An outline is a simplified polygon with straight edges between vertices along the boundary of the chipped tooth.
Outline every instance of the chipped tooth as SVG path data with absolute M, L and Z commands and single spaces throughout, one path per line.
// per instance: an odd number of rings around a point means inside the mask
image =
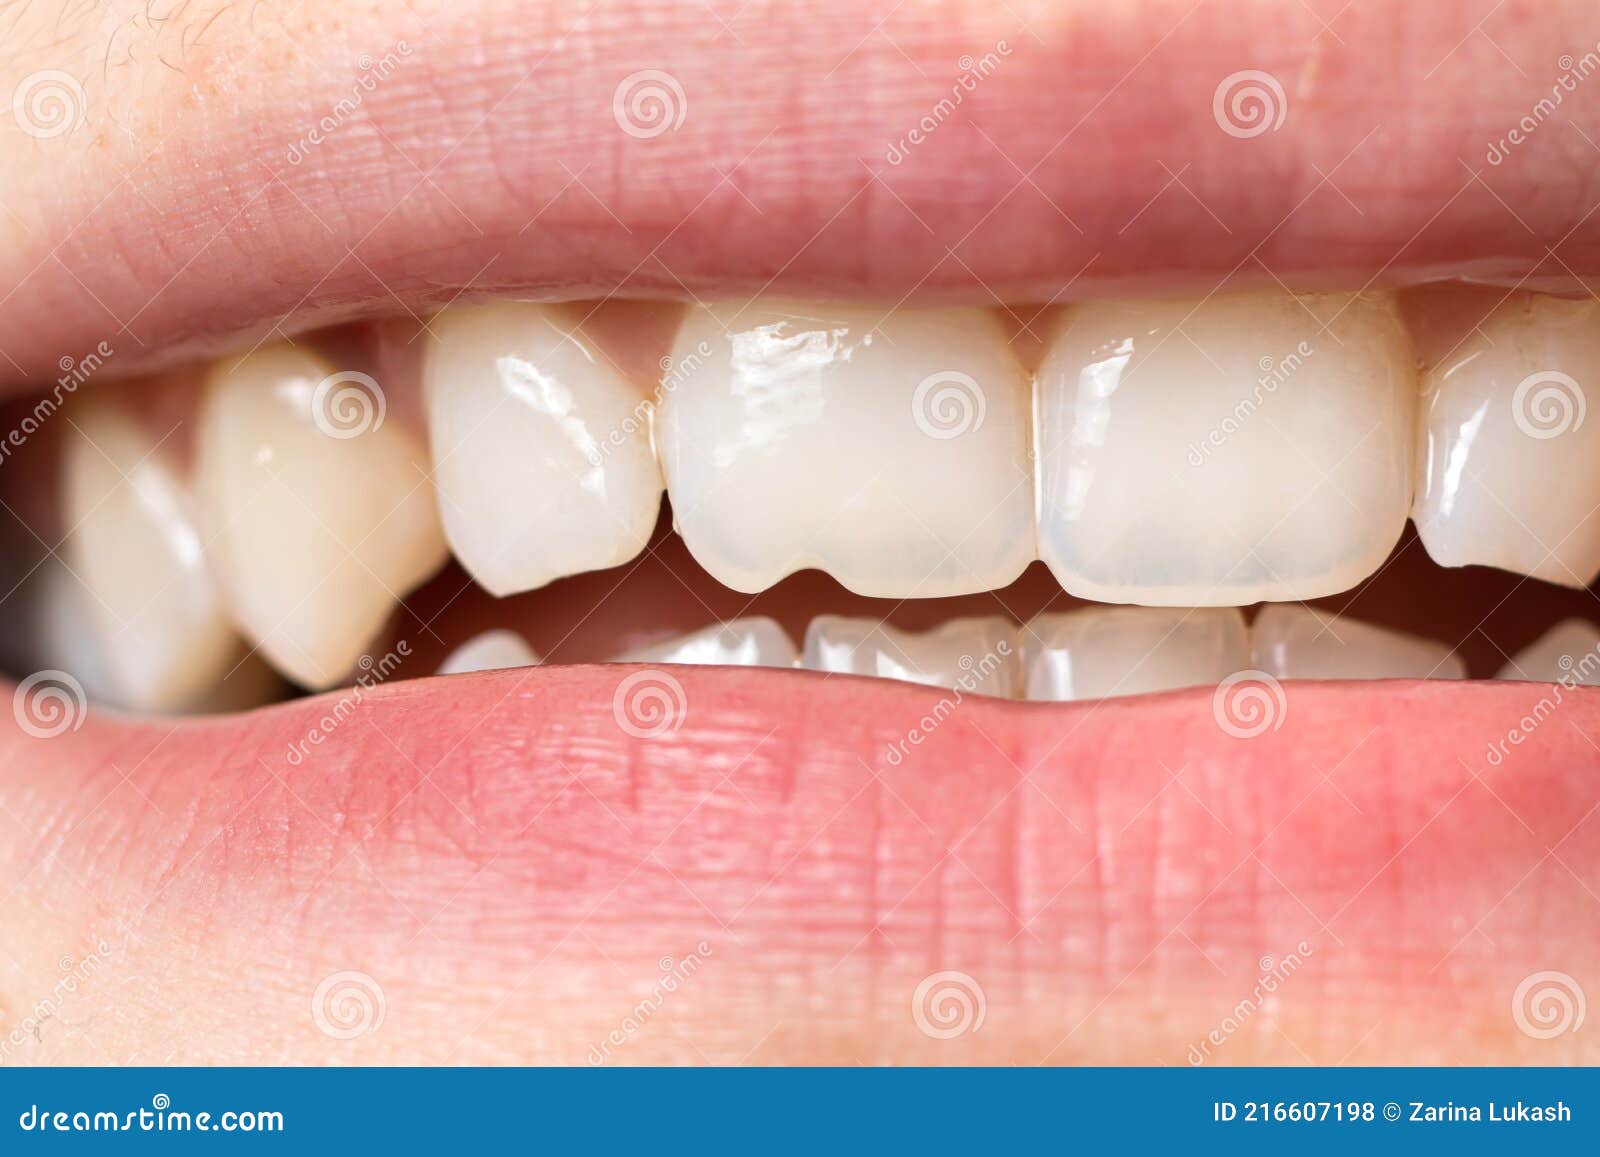
M 876 676 L 1004 698 L 1014 697 L 1018 683 L 1016 656 L 1016 627 L 1003 617 L 977 617 L 952 620 L 935 629 L 923 633 L 903 631 L 870 619 L 819 615 L 807 628 L 802 665 L 810 670 Z
M 1460 679 L 1466 676 L 1465 664 L 1447 644 L 1299 605 L 1277 604 L 1263 608 L 1252 625 L 1253 666 L 1283 679 Z
M 438 568 L 447 556 L 424 450 L 398 420 L 385 421 L 381 392 L 375 397 L 370 381 L 334 373 L 324 361 L 300 349 L 278 344 L 212 368 L 201 408 L 196 488 L 210 540 L 208 556 L 233 619 L 280 671 L 307 688 L 324 689 L 339 684 L 403 596 Z
M 1248 293 L 1189 300 L 1105 301 L 1070 306 L 1038 372 L 1039 552 L 1066 591 L 1101 602 L 1191 606 L 1307 598 L 1345 590 L 1378 568 L 1399 538 L 1409 508 L 1415 378 L 1406 335 L 1390 300 L 1369 295 Z
M 1027 700 L 1080 700 L 1141 694 L 1216 683 L 1249 665 L 1248 630 L 1238 608 L 1175 608 L 1111 607 L 1037 616 L 1019 630 Z
M 673 664 L 746 666 L 755 667 L 794 667 L 799 660 L 795 645 L 781 626 L 771 618 L 756 616 L 713 625 L 682 637 L 627 652 L 615 661 Z
M 481 632 L 455 648 L 441 663 L 436 672 L 439 676 L 538 665 L 541 659 L 520 635 L 510 630 L 495 629 Z
M 1564 682 L 1587 686 L 1600 686 L 1600 629 L 1588 621 L 1574 618 L 1559 623 L 1509 660 L 1495 676 L 1500 679 L 1555 683 Z
M 529 590 L 566 575 L 613 566 L 631 559 L 644 548 L 657 520 L 663 483 L 651 446 L 647 392 L 612 366 L 577 328 L 577 319 L 556 306 L 505 302 L 446 311 L 432 322 L 424 370 L 435 477 L 445 532 L 457 558 L 482 586 L 497 596 Z
M 173 445 L 144 428 L 115 401 L 93 397 L 72 405 L 64 449 L 65 515 L 70 527 L 66 556 L 89 596 L 84 600 L 118 704 L 139 710 L 170 711 L 197 704 L 236 662 L 242 649 L 206 567 L 191 493 L 180 477 Z
M 1488 565 L 1572 587 L 1585 587 L 1600 574 L 1600 420 L 1585 418 L 1596 365 L 1600 365 L 1600 304 L 1521 295 L 1500 306 L 1425 375 L 1413 516 L 1429 556 L 1443 566 Z
M 696 559 L 723 584 L 744 592 L 758 592 L 798 569 L 820 567 L 856 593 L 887 597 L 934 597 L 982 591 L 1008 585 L 1033 558 L 1032 485 L 1028 454 L 1030 390 L 997 315 L 980 309 L 899 309 L 886 314 L 866 307 L 757 303 L 691 310 L 677 338 L 655 434 L 678 530 Z

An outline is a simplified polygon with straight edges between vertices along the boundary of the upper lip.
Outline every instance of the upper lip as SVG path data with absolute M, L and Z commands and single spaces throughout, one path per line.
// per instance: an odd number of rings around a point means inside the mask
M 846 1 L 753 8 L 720 29 L 699 3 L 652 3 L 652 36 L 634 35 L 627 11 L 601 19 L 555 4 L 517 13 L 518 36 L 499 36 L 496 18 L 394 21 L 389 9 L 355 9 L 342 27 L 257 27 L 224 13 L 157 90 L 126 91 L 112 68 L 86 87 L 86 129 L 27 143 L 42 162 L 9 171 L 6 202 L 44 206 L 38 220 L 0 219 L 0 347 L 7 384 L 54 378 L 58 361 L 110 341 L 119 374 L 279 327 L 292 329 L 366 312 L 424 310 L 465 292 L 561 297 L 736 294 L 768 290 L 815 296 L 958 298 L 987 304 L 1097 294 L 1139 285 L 1277 279 L 1299 287 L 1340 288 L 1458 273 L 1514 281 L 1532 275 L 1572 278 L 1600 267 L 1600 226 L 1588 190 L 1600 118 L 1594 102 L 1574 102 L 1497 168 L 1485 156 L 1550 88 L 1551 63 L 1596 41 L 1579 5 L 1563 20 L 1542 4 L 1501 4 L 1485 22 L 1446 2 L 1345 9 L 1331 27 L 1293 4 L 1261 9 L 1242 25 L 1225 8 L 1152 9 L 1106 23 L 1095 4 L 1053 5 L 1024 24 L 1004 6 L 953 4 L 941 20 L 908 11 L 916 36 Z M 1283 129 L 1243 139 L 1220 130 L 1215 105 L 1221 81 L 1240 70 L 1269 73 L 1282 90 Z M 645 138 L 621 131 L 612 97 L 632 75 L 662 70 L 656 47 L 671 36 L 674 128 Z M 286 39 L 294 48 L 249 87 L 227 84 L 230 55 L 272 50 Z M 949 118 L 939 111 L 965 67 L 1005 42 L 1008 52 Z M 384 80 L 360 90 L 361 63 L 394 59 Z M 887 154 L 920 126 L 924 137 L 896 164 Z M 333 117 L 323 144 L 305 148 L 306 133 Z

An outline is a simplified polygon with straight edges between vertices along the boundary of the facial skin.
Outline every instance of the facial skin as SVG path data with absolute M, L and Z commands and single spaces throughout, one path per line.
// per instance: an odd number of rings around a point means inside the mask
M 0 1058 L 6 1062 L 1099 1063 L 1564 1063 L 1600 1061 L 1594 1030 L 1543 1038 L 1512 1007 L 1522 981 L 1552 971 L 1600 993 L 1600 778 L 1593 774 L 1600 705 L 1584 693 L 1494 762 L 1484 753 L 1539 701 L 1533 687 L 1297 687 L 1281 728 L 1242 745 L 1216 732 L 1209 689 L 1116 706 L 971 704 L 914 745 L 941 692 L 804 675 L 684 672 L 682 726 L 654 739 L 617 731 L 618 670 L 583 666 L 381 686 L 327 729 L 339 693 L 226 721 L 129 720 L 92 707 L 81 728 L 48 739 L 0 726 Z M 1593 274 L 1600 257 L 1587 139 L 1600 141 L 1600 111 L 1575 104 L 1494 163 L 1485 156 L 1548 90 L 1556 60 L 1600 43 L 1600 18 L 1582 4 L 1354 5 L 1318 16 L 1300 3 L 931 6 L 446 3 L 78 5 L 47 1 L 0 7 L 0 95 L 64 74 L 70 127 L 23 113 L 1 119 L 0 278 L 0 394 L 49 383 L 61 359 L 110 343 L 115 377 L 351 316 L 424 314 L 461 295 L 692 297 L 756 292 L 997 304 L 1230 281 L 1356 288 L 1466 271 L 1504 285 Z M 1285 127 L 1248 139 L 1220 130 L 1212 108 L 1219 78 L 1246 68 L 1283 78 Z M 632 133 L 612 102 L 623 79 L 651 68 L 683 90 L 681 126 Z M 958 60 L 995 51 L 1001 61 L 950 122 L 902 143 L 950 91 Z

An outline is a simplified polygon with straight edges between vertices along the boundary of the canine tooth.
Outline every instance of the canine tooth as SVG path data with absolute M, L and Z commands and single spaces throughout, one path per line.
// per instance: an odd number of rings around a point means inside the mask
M 206 567 L 191 493 L 179 476 L 174 451 L 112 401 L 95 397 L 72 407 L 64 451 L 66 521 L 71 525 L 66 548 L 71 567 L 87 589 L 83 607 L 92 621 L 116 703 L 141 710 L 168 711 L 197 704 L 237 661 L 242 649 Z
M 423 450 L 398 421 L 387 421 L 370 387 L 335 373 L 313 354 L 279 344 L 212 368 L 201 409 L 196 489 L 211 542 L 208 556 L 233 619 L 277 668 L 298 683 L 316 690 L 338 685 L 403 596 L 430 575 L 448 557 Z
M 1375 679 L 1412 678 L 1460 679 L 1466 676 L 1465 665 L 1447 644 L 1298 605 L 1276 604 L 1262 608 L 1252 627 L 1253 666 L 1284 679 Z
M 1016 627 L 1003 617 L 978 617 L 952 620 L 933 630 L 919 633 L 899 630 L 871 619 L 819 615 L 807 628 L 802 665 L 811 670 L 876 676 L 1006 698 L 1016 695 Z
M 446 311 L 432 322 L 424 372 L 435 475 L 445 533 L 461 564 L 491 593 L 504 595 L 532 589 L 566 575 L 618 565 L 637 555 L 645 546 L 657 520 L 663 483 L 651 446 L 646 390 L 614 368 L 576 328 L 577 318 L 554 306 L 506 302 Z
M 1600 629 L 1590 622 L 1580 619 L 1568 619 L 1556 625 L 1508 661 L 1497 674 L 1495 678 L 1552 683 L 1566 681 L 1585 686 L 1600 686 Z
M 616 661 L 674 664 L 746 666 L 757 667 L 793 667 L 800 661 L 794 644 L 782 627 L 773 619 L 757 616 L 714 625 L 679 638 L 627 652 Z
M 934 597 L 992 589 L 1010 583 L 1033 558 L 1031 475 L 1028 459 L 1029 388 L 996 314 L 976 309 L 900 309 L 887 314 L 860 307 L 759 302 L 691 310 L 676 342 L 655 433 L 677 526 L 695 558 L 724 585 L 753 593 L 800 569 L 819 566 L 856 593 L 888 597 Z
M 1600 364 L 1600 307 L 1596 303 L 1521 295 L 1505 303 L 1465 337 L 1451 354 L 1425 372 L 1413 518 L 1430 557 L 1443 566 L 1488 565 L 1573 587 L 1586 587 L 1600 572 L 1600 417 L 1587 415 L 1587 402 L 1596 385 L 1595 367 Z
M 1246 624 L 1238 608 L 1178 608 L 1108 607 L 1037 616 L 1019 631 L 1027 700 L 1078 700 L 1140 694 L 1215 683 L 1248 666 L 1249 644 Z
M 496 629 L 481 632 L 458 646 L 441 662 L 435 674 L 448 675 L 538 665 L 540 658 L 520 635 L 512 631 Z
M 1409 507 L 1415 377 L 1406 335 L 1390 300 L 1371 295 L 1248 293 L 1203 299 L 1088 302 L 1068 309 L 1038 375 L 1039 553 L 1067 591 L 1105 602 L 1192 606 L 1307 598 L 1345 590 L 1378 568 L 1399 538 Z

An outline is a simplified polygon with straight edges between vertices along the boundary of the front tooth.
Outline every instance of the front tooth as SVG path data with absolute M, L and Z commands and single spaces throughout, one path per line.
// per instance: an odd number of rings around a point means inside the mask
M 318 690 L 334 686 L 345 676 L 403 596 L 439 567 L 447 556 L 423 449 L 397 419 L 386 420 L 380 388 L 335 373 L 315 355 L 279 344 L 215 367 L 207 383 L 200 419 L 198 485 L 204 524 L 212 536 L 209 557 L 233 618 L 278 669 L 302 685 Z
M 793 667 L 799 660 L 794 643 L 778 623 L 767 617 L 751 617 L 712 626 L 673 640 L 629 651 L 615 660 L 620 662 L 767 667 Z
M 1094 601 L 1190 606 L 1308 598 L 1344 590 L 1376 570 L 1399 538 L 1409 507 L 1415 377 L 1406 335 L 1390 300 L 1367 295 L 1250 293 L 1186 300 L 1107 301 L 1071 306 L 1038 372 L 1039 552 L 1066 591 Z
M 1592 623 L 1579 619 L 1569 619 L 1556 625 L 1506 663 L 1495 678 L 1553 683 L 1568 682 L 1588 686 L 1600 686 L 1600 631 Z
M 1414 518 L 1429 556 L 1443 566 L 1489 565 L 1573 587 L 1585 587 L 1600 574 L 1600 421 L 1584 419 L 1600 356 L 1600 304 L 1518 294 L 1498 308 L 1425 375 Z
M 1462 679 L 1466 674 L 1464 662 L 1443 643 L 1297 605 L 1282 604 L 1264 607 L 1252 625 L 1253 666 L 1284 679 L 1381 679 L 1406 678 Z
M 887 597 L 934 597 L 992 589 L 1013 581 L 1033 557 L 1028 385 L 996 314 L 977 309 L 875 309 L 759 303 L 692 309 L 677 339 L 655 434 L 677 527 L 697 560 L 726 586 L 753 593 L 802 568 L 819 566 L 856 593 Z
M 446 536 L 462 565 L 492 594 L 504 595 L 536 588 L 562 576 L 617 565 L 637 555 L 647 543 L 658 516 L 663 481 L 650 446 L 649 409 L 644 390 L 613 367 L 576 328 L 576 319 L 555 306 L 510 302 L 446 311 L 432 322 L 424 373 L 436 481 Z
M 899 630 L 871 619 L 819 616 L 810 623 L 805 640 L 803 666 L 811 670 L 877 676 L 1004 698 L 1014 697 L 1018 683 L 1016 656 L 1016 627 L 1002 617 L 978 617 L 952 620 L 934 630 L 918 633 Z
M 1141 694 L 1216 683 L 1248 666 L 1249 652 L 1248 629 L 1238 608 L 1175 608 L 1111 607 L 1036 616 L 1020 632 L 1026 696 L 1030 700 L 1079 700 Z
M 206 567 L 189 488 L 179 479 L 172 438 L 158 439 L 110 399 L 94 398 L 72 407 L 64 452 L 66 519 L 70 526 L 66 555 L 86 590 L 85 606 L 97 636 L 117 704 L 157 712 L 198 704 L 239 659 L 242 649 Z
M 496 629 L 479 633 L 457 647 L 441 662 L 435 674 L 448 675 L 537 665 L 541 661 L 539 657 L 520 635 L 512 631 Z

